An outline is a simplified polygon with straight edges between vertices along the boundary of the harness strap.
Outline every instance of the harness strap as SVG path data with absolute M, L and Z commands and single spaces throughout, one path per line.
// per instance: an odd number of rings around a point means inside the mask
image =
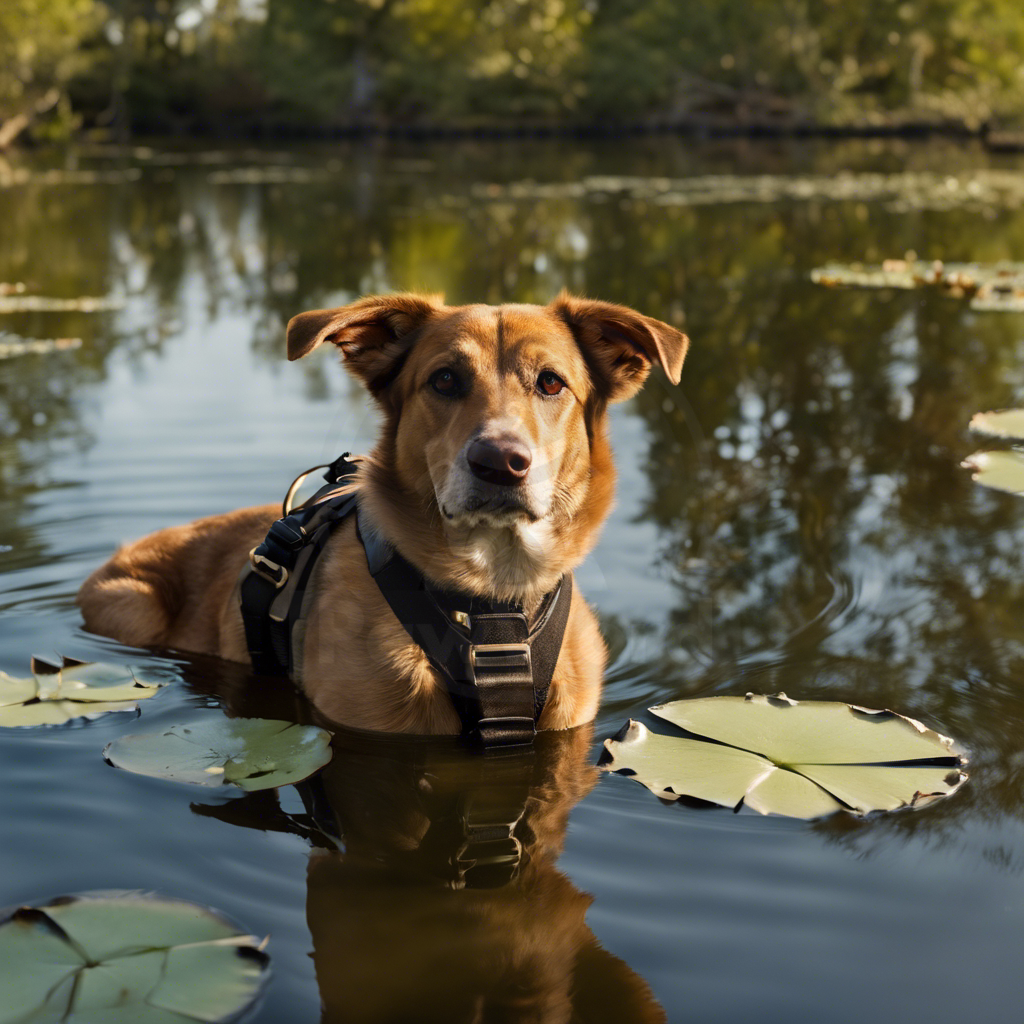
M 239 597 L 247 645 L 255 673 L 267 675 L 293 674 L 297 652 L 292 633 L 301 615 L 306 588 L 317 559 L 335 526 L 356 510 L 356 495 L 340 493 L 340 485 L 346 483 L 356 472 L 357 464 L 349 460 L 347 451 L 327 468 L 327 484 L 302 506 L 274 522 L 263 542 L 251 551 L 249 562 L 243 569 L 239 585 Z
M 371 530 L 360 511 L 356 530 L 364 546 L 369 571 L 394 614 L 443 678 L 466 737 L 478 739 L 488 751 L 532 743 L 559 656 L 570 609 L 573 586 L 571 574 L 564 575 L 553 591 L 544 596 L 531 626 L 521 607 L 433 587 L 406 559 Z M 273 524 L 264 541 L 254 549 L 240 579 L 239 594 L 246 640 L 255 672 L 267 675 L 287 674 L 300 683 L 307 586 L 317 560 L 334 528 L 358 509 L 358 498 L 338 486 L 354 475 L 358 466 L 344 455 L 330 465 L 325 477 L 329 483 L 308 501 Z
M 564 576 L 553 591 L 546 595 L 531 630 L 521 608 L 444 591 L 430 586 L 419 571 L 391 546 L 384 544 L 367 528 L 360 510 L 356 528 L 366 550 L 369 570 L 399 621 L 444 678 L 465 735 L 477 737 L 487 748 L 531 743 L 546 700 L 568 620 L 573 585 L 571 575 Z

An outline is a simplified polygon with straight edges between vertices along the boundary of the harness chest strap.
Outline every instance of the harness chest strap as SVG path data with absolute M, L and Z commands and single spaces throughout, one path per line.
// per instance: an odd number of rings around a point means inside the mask
M 481 601 L 469 595 L 436 590 L 394 548 L 378 540 L 361 515 L 356 527 L 366 552 L 369 570 L 396 617 L 443 677 L 465 734 L 477 737 L 487 748 L 531 743 L 544 706 L 568 621 L 573 585 L 570 573 L 542 601 L 531 630 L 521 607 Z M 339 494 L 335 485 L 354 474 L 356 467 L 342 456 L 326 474 L 329 483 L 303 508 L 275 522 L 263 543 L 253 550 L 240 580 L 239 592 L 247 645 L 257 674 L 287 674 L 301 684 L 301 661 L 309 597 L 307 585 L 318 557 L 334 528 L 359 508 L 356 495 Z
M 357 529 L 366 551 L 368 569 L 398 620 L 446 680 L 449 695 L 462 723 L 464 735 L 475 733 L 488 746 L 514 745 L 531 742 L 544 707 L 562 643 L 570 609 L 573 583 L 570 573 L 563 577 L 555 588 L 543 598 L 531 630 L 522 608 L 431 588 L 420 572 L 389 545 L 383 543 L 366 527 L 361 509 L 357 519 Z

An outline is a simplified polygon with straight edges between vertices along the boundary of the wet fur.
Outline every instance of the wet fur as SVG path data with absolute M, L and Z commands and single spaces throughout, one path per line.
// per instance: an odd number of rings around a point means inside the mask
M 607 405 L 636 393 L 655 361 L 677 382 L 688 340 L 680 332 L 625 307 L 562 295 L 547 306 L 448 306 L 431 295 L 373 296 L 342 308 L 302 313 L 289 323 L 289 358 L 298 358 L 327 341 L 340 348 L 347 368 L 373 393 L 385 417 L 380 441 L 356 478 L 362 505 L 375 529 L 436 584 L 494 598 L 522 601 L 531 611 L 562 575 L 579 565 L 592 548 L 613 501 L 614 469 L 607 434 Z M 274 505 L 242 510 L 166 529 L 122 548 L 84 583 L 78 598 L 88 629 L 132 645 L 173 647 L 248 662 L 235 585 L 250 549 L 260 543 L 280 510 Z M 314 593 L 303 650 L 303 690 L 324 715 L 353 727 L 409 733 L 458 733 L 459 723 L 443 683 L 392 613 L 370 575 L 351 519 L 329 541 L 310 582 Z M 589 721 L 595 715 L 606 654 L 594 615 L 576 591 L 541 728 L 562 729 Z M 474 508 L 480 486 L 466 471 L 465 448 L 475 437 L 512 433 L 528 442 L 535 461 L 519 493 L 527 512 L 508 512 L 496 497 Z M 473 383 L 464 398 L 440 398 L 430 387 L 430 374 L 451 363 Z M 563 394 L 554 399 L 538 395 L 533 383 L 546 367 L 567 384 Z M 459 507 L 441 512 L 445 500 Z

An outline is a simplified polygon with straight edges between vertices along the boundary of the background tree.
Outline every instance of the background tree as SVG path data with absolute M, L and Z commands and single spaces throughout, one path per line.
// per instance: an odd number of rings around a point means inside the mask
M 1014 120 L 1024 106 L 1024 8 L 1015 0 L 760 0 L 243 0 L 6 0 L 0 7 L 0 113 L 20 131 L 40 106 L 54 105 L 67 89 L 62 126 L 72 105 L 89 124 L 125 133 L 329 133 L 361 126 L 426 124 L 669 119 L 841 123 L 955 121 L 975 128 L 993 120 Z
M 92 0 L 5 0 L 0 5 L 0 150 L 5 148 L 39 115 L 57 107 L 66 123 L 70 116 L 64 91 L 67 82 L 81 65 L 78 49 L 83 39 L 96 31 L 101 15 L 100 7 Z

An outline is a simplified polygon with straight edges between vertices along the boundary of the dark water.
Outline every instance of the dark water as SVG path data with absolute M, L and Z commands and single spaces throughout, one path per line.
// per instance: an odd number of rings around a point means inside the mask
M 0 361 L 0 668 L 22 675 L 33 652 L 161 666 L 180 680 L 143 706 L 141 724 L 116 714 L 81 726 L 0 732 L 0 905 L 88 889 L 142 888 L 213 905 L 269 940 L 275 970 L 257 1021 L 660 1020 L 763 1021 L 1021 1020 L 1024 925 L 1024 502 L 977 489 L 957 463 L 975 448 L 965 429 L 971 413 L 1024 399 L 1024 316 L 976 312 L 937 294 L 817 290 L 807 272 L 825 261 L 896 256 L 992 260 L 1024 254 L 1024 213 L 1011 196 L 985 193 L 986 156 L 955 148 L 718 148 L 620 141 L 600 149 L 560 145 L 205 153 L 84 151 L 36 159 L 59 174 L 0 187 L 0 279 L 52 297 L 117 296 L 122 309 L 2 314 L 0 329 L 27 338 L 81 337 L 77 350 Z M 371 443 L 374 414 L 326 352 L 294 366 L 283 361 L 283 322 L 295 312 L 390 288 L 442 289 L 451 301 L 545 301 L 563 285 L 684 323 L 694 342 L 678 391 L 657 382 L 614 415 L 620 503 L 578 579 L 600 614 L 613 654 L 596 730 L 546 740 L 528 762 L 493 767 L 448 751 L 338 737 L 336 758 L 317 790 L 246 798 L 130 775 L 105 766 L 99 751 L 114 736 L 218 707 L 284 717 L 296 711 L 288 693 L 254 695 L 223 665 L 129 650 L 82 633 L 73 601 L 79 582 L 122 541 L 175 522 L 279 497 L 300 468 Z M 972 779 L 956 797 L 914 813 L 810 823 L 663 805 L 629 779 L 592 774 L 597 742 L 656 701 L 753 690 L 895 708 L 960 739 L 971 749 Z M 463 875 L 459 857 L 476 817 L 520 815 L 526 860 L 511 885 Z M 682 202 L 686 187 L 646 179 L 765 174 L 815 176 L 786 201 L 739 201 L 728 179 Z M 827 188 L 844 169 L 905 171 L 930 174 L 928 192 L 843 198 Z M 601 174 L 639 176 L 634 183 L 576 184 Z

